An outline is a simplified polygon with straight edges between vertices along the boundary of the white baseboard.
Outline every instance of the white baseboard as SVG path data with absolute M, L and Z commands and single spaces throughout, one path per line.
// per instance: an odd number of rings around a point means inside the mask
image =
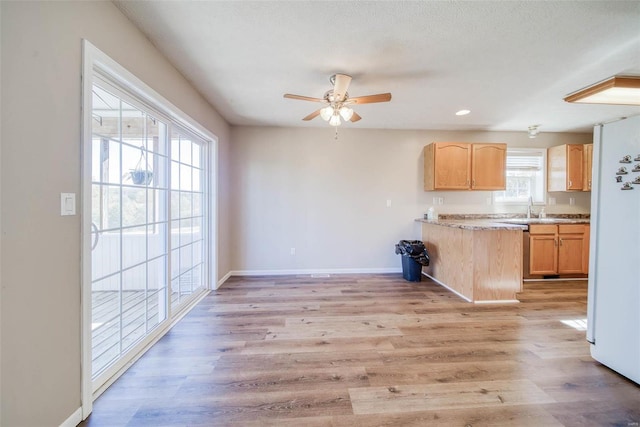
M 214 289 L 215 290 L 219 289 L 232 275 L 232 272 L 230 271 L 218 281 Z
M 432 276 L 424 272 L 422 272 L 423 275 L 431 279 L 432 280 L 458 296 L 468 302 L 472 302 L 471 300 L 443 283 Z
M 518 303 L 521 301 L 515 300 L 490 300 L 472 301 L 468 298 L 438 280 L 423 271 L 422 275 L 426 276 L 437 283 L 458 296 L 468 302 L 472 302 L 475 304 L 491 304 L 512 303 Z
M 79 408 L 70 415 L 61 425 L 60 423 L 60 427 L 76 427 L 81 421 L 82 423 L 82 408 Z
M 346 269 L 297 269 L 275 270 L 236 270 L 230 271 L 224 279 L 225 281 L 230 276 L 264 276 L 287 275 L 316 275 L 339 274 L 373 274 L 396 273 L 402 272 L 401 268 L 350 268 Z
M 508 304 L 515 303 L 520 303 L 520 301 L 516 299 L 512 300 L 488 300 L 474 301 L 474 304 L 503 304 L 510 303 Z

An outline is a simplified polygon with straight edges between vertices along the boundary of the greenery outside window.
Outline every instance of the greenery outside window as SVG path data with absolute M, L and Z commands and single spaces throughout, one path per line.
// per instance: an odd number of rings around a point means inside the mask
M 535 203 L 545 203 L 545 175 L 546 149 L 511 148 L 507 150 L 506 171 L 506 189 L 502 191 L 493 192 L 493 199 L 494 203 L 510 204 L 528 204 L 530 199 Z

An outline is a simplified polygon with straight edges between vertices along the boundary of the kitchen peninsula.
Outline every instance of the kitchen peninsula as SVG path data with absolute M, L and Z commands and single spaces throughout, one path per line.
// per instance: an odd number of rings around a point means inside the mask
M 501 223 L 497 220 L 435 220 L 417 219 L 422 225 L 422 239 L 430 256 L 430 265 L 423 269 L 429 276 L 467 300 L 473 302 L 496 302 L 517 301 L 516 294 L 521 290 L 523 279 L 523 235 L 526 225 Z

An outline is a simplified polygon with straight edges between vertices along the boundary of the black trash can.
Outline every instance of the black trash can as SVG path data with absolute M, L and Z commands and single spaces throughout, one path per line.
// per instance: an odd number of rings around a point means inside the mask
M 403 278 L 408 281 L 415 282 L 421 281 L 422 274 L 422 266 L 429 266 L 429 256 L 423 242 L 416 240 L 402 240 L 397 244 L 395 246 L 395 254 L 401 254 L 402 264 Z

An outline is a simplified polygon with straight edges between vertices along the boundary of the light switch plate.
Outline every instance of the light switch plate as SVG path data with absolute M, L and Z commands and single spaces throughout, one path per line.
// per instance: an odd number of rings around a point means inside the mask
M 60 193 L 61 212 L 61 216 L 76 215 L 76 193 Z

